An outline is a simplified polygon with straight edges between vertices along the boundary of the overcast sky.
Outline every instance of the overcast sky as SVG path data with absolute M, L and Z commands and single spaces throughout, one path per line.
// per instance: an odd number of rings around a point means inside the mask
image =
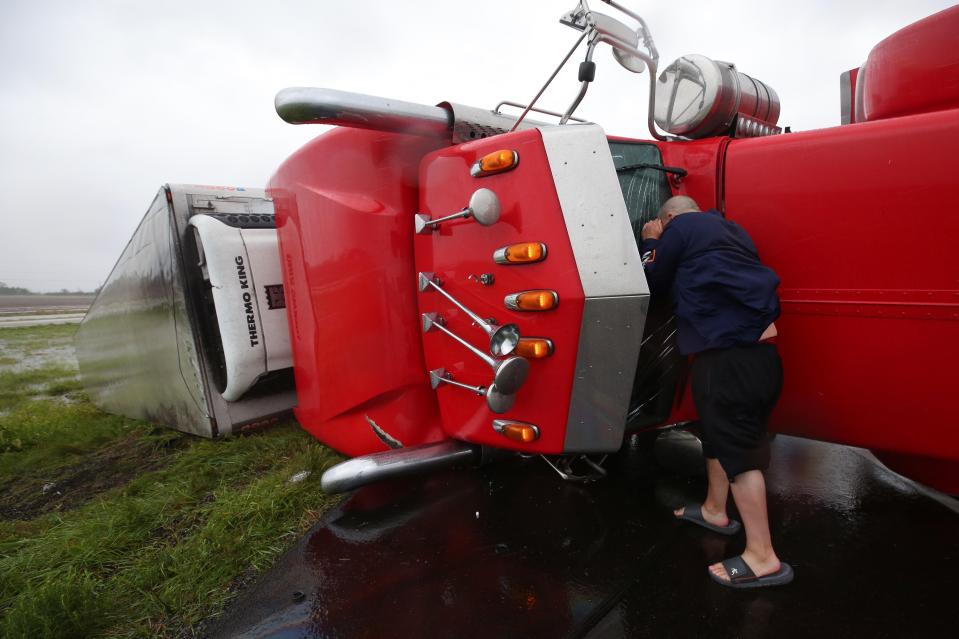
M 238 1 L 0 0 L 0 281 L 36 290 L 91 289 L 103 282 L 160 185 L 167 182 L 263 187 L 283 158 L 321 131 L 321 127 L 285 125 L 273 111 L 274 94 L 286 86 L 328 87 L 430 104 L 446 100 L 490 108 L 503 99 L 528 102 L 579 35 L 557 20 L 576 0 L 458 0 Z M 781 124 L 800 131 L 839 124 L 839 73 L 862 64 L 873 45 L 902 26 L 954 4 L 935 0 L 826 2 L 711 1 L 661 2 L 622 0 L 647 19 L 664 66 L 681 54 L 698 53 L 735 63 L 741 71 L 771 84 L 782 100 Z M 598 76 L 577 114 L 602 124 L 608 133 L 645 138 L 647 78 L 621 70 L 607 49 L 597 52 Z M 539 103 L 562 111 L 575 94 L 578 53 Z M 611 11 L 593 0 L 593 9 Z

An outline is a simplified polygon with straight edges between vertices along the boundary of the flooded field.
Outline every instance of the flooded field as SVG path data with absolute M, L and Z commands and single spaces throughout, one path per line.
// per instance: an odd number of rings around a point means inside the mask
M 88 308 L 94 299 L 94 295 L 62 295 L 58 294 L 42 295 L 0 295 L 0 314 L 13 313 L 65 311 L 84 311 Z
M 12 328 L 59 324 L 75 324 L 82 320 L 94 297 L 90 295 L 0 295 L 0 328 Z
M 20 372 L 55 367 L 61 369 L 77 370 L 77 364 L 72 341 L 76 326 L 43 326 L 4 331 L 0 340 L 0 372 Z

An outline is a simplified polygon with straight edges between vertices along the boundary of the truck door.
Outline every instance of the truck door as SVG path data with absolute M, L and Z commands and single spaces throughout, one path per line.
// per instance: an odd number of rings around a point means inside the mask
M 627 431 L 638 430 L 664 423 L 670 415 L 677 384 L 683 373 L 685 361 L 675 348 L 675 321 L 670 298 L 650 300 L 627 417 Z M 660 148 L 653 142 L 619 139 L 608 140 L 636 246 L 641 246 L 641 229 L 646 222 L 656 219 L 659 210 L 672 193 Z

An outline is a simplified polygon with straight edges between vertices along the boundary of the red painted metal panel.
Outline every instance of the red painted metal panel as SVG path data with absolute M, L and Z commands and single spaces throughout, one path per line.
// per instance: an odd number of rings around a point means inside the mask
M 959 136 L 959 111 L 952 110 L 810 132 L 731 142 L 727 153 L 726 190 L 729 217 L 743 225 L 753 237 L 764 261 L 780 274 L 783 307 L 779 343 L 786 370 L 785 390 L 774 416 L 774 427 L 782 432 L 862 446 L 903 456 L 934 458 L 951 462 L 923 481 L 944 487 L 959 478 L 959 408 L 955 398 L 955 362 L 959 360 L 959 263 L 954 255 L 959 225 L 956 203 L 959 199 L 959 163 L 953 147 Z
M 339 128 L 316 138 L 284 162 L 270 181 L 269 192 L 274 199 L 290 324 L 298 402 L 295 414 L 301 425 L 320 440 L 351 456 L 387 448 L 372 428 L 373 423 L 406 446 L 443 439 L 436 402 L 425 375 L 413 278 L 412 231 L 418 196 L 417 169 L 420 159 L 441 144 L 427 138 Z
M 688 175 L 677 184 L 673 184 L 674 195 L 686 195 L 695 199 L 702 209 L 718 208 L 722 211 L 722 160 L 729 138 L 724 137 L 684 142 L 662 142 L 658 143 L 662 153 L 664 165 L 680 167 L 687 171 Z
M 864 91 L 863 104 L 866 120 L 871 121 L 905 115 L 959 107 L 959 5 L 942 11 L 910 25 L 888 37 L 873 48 L 863 68 L 860 89 Z
M 951 460 L 945 460 L 921 456 L 913 456 L 881 451 L 874 451 L 878 459 L 888 467 L 897 472 L 916 481 L 932 486 L 950 495 L 959 495 L 959 475 L 956 471 L 955 462 Z
M 497 193 L 503 206 L 500 222 L 486 228 L 471 220 L 457 220 L 442 224 L 436 232 L 414 237 L 417 271 L 435 272 L 449 293 L 482 317 L 493 317 L 501 324 L 516 323 L 524 336 L 551 338 L 556 352 L 549 358 L 531 361 L 529 376 L 510 411 L 500 416 L 489 411 L 484 399 L 464 389 L 443 385 L 437 390 L 444 430 L 452 437 L 478 443 L 533 452 L 556 453 L 562 452 L 583 308 L 583 291 L 539 131 L 530 130 L 442 149 L 424 159 L 421 170 L 421 210 L 437 218 L 463 209 L 476 189 L 486 187 Z M 422 337 L 428 369 L 446 368 L 458 382 L 487 386 L 494 376 L 490 367 L 445 334 L 434 331 Z M 434 290 L 419 294 L 420 312 L 437 312 L 446 319 L 448 329 L 488 353 L 488 338 L 459 310 Z M 518 312 L 505 309 L 502 298 L 510 293 L 539 287 L 558 291 L 560 304 L 555 310 L 543 312 Z M 495 249 L 523 240 L 547 243 L 548 255 L 544 262 L 524 265 L 496 265 L 491 258 Z M 506 173 L 480 178 L 471 178 L 469 168 L 477 158 L 499 149 L 516 149 L 521 157 L 517 168 Z M 541 438 L 532 444 L 517 444 L 494 432 L 491 425 L 497 417 L 535 423 L 541 430 Z M 490 272 L 495 278 L 493 286 L 484 286 L 468 278 Z

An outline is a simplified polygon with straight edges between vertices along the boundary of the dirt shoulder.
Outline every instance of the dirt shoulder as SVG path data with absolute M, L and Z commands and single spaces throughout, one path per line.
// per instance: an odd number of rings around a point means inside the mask
M 0 483 L 0 520 L 29 520 L 51 512 L 65 512 L 81 506 L 101 493 L 123 486 L 140 475 L 163 467 L 171 461 L 177 446 L 155 446 L 137 433 L 131 433 L 85 455 L 76 455 L 64 466 L 36 471 Z

